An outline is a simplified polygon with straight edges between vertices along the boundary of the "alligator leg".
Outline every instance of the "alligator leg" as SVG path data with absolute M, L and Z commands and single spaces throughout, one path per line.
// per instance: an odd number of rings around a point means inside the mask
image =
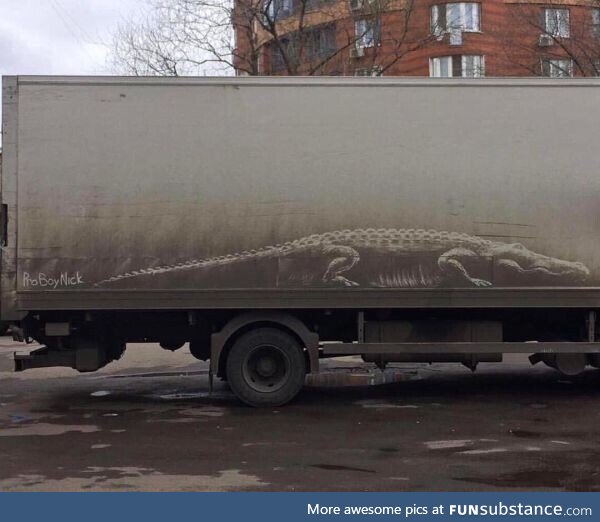
M 350 247 L 332 245 L 326 247 L 323 253 L 326 257 L 331 259 L 322 280 L 326 283 L 337 283 L 348 287 L 359 286 L 359 284 L 340 275 L 351 270 L 360 260 L 360 255 L 356 250 Z
M 438 265 L 442 272 L 447 275 L 458 276 L 477 287 L 487 287 L 492 286 L 492 283 L 486 280 L 471 277 L 464 265 L 465 261 L 475 261 L 479 260 L 479 255 L 475 252 L 471 250 L 463 248 L 454 248 L 440 256 L 438 260 Z

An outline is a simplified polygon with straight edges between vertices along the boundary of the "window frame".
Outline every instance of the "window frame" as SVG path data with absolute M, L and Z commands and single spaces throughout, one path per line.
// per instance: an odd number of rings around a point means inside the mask
M 573 60 L 569 58 L 544 58 L 541 65 L 542 71 L 542 75 L 545 77 L 558 79 L 561 78 L 573 78 L 574 68 Z M 562 71 L 568 71 L 568 76 L 556 75 L 552 75 L 552 71 L 555 69 Z M 565 69 L 563 66 L 555 65 L 555 62 L 567 62 L 569 66 Z
M 354 29 L 355 35 L 354 46 L 358 49 L 363 49 L 374 48 L 380 44 L 380 23 L 378 18 L 372 17 L 363 17 L 354 20 Z M 370 33 L 372 33 L 370 40 L 370 43 L 365 44 L 365 38 Z M 365 24 L 365 31 L 359 31 L 359 24 Z M 370 28 L 367 25 L 372 24 Z
M 353 73 L 353 77 L 379 77 L 383 76 L 382 71 L 382 67 L 378 65 L 375 65 L 371 67 L 364 67 L 355 69 Z
M 543 19 L 544 25 L 543 25 L 545 34 L 549 35 L 553 38 L 570 38 L 571 31 L 570 22 L 570 10 L 565 7 L 543 7 Z M 566 13 L 566 34 L 561 34 L 561 21 L 559 16 L 552 23 L 556 22 L 556 26 L 553 31 L 548 22 L 552 20 L 549 16 L 550 13 L 562 13 Z
M 446 55 L 444 56 L 438 56 L 430 58 L 430 78 L 453 78 L 453 55 Z M 433 74 L 436 72 L 436 68 L 441 71 L 441 66 L 442 60 L 447 61 L 447 68 L 449 75 L 445 76 Z M 438 65 L 436 67 L 436 61 Z
M 267 23 L 270 21 L 275 23 L 295 15 L 299 12 L 303 4 L 304 10 L 307 12 L 318 10 L 321 6 L 334 1 L 335 0 L 263 0 L 262 6 L 261 8 L 263 20 Z
M 485 55 L 463 54 L 461 57 L 461 78 L 481 78 L 485 77 Z M 475 63 L 476 60 L 473 61 L 473 71 L 477 70 L 479 74 L 474 74 L 471 76 L 464 75 L 467 70 L 466 63 L 467 58 L 477 58 L 479 63 L 476 68 Z
M 485 77 L 485 55 L 467 54 L 458 54 L 454 55 L 448 55 L 431 57 L 429 61 L 430 78 L 458 78 L 473 79 Z M 465 73 L 467 72 L 466 61 L 469 58 L 478 58 L 480 75 L 466 76 Z M 441 71 L 442 60 L 446 62 L 447 69 L 449 74 L 448 76 L 435 75 L 436 71 Z M 457 70 L 457 62 L 460 62 L 460 71 Z
M 591 33 L 594 38 L 600 38 L 600 8 L 591 8 Z
M 312 61 L 316 59 L 323 60 L 331 56 L 337 52 L 336 37 L 337 35 L 335 23 L 329 23 L 318 26 L 310 31 L 308 35 L 309 41 L 306 55 L 308 59 Z
M 334 54 L 338 52 L 337 41 L 337 32 L 335 23 L 326 23 L 307 30 L 306 34 L 300 35 L 305 39 L 298 40 L 298 33 L 291 33 L 280 39 L 281 47 L 284 47 L 288 58 L 298 58 L 300 50 L 303 52 L 303 60 L 307 63 L 312 63 L 318 60 L 321 61 L 331 58 Z M 284 56 L 279 45 L 274 42 L 270 42 L 270 72 L 278 72 L 285 69 L 285 63 Z
M 463 33 L 482 33 L 482 7 L 481 2 L 449 2 L 447 3 L 433 4 L 430 8 L 430 34 L 437 37 L 441 37 L 453 31 L 459 31 Z M 449 18 L 448 13 L 451 6 L 458 6 L 460 13 L 460 25 L 456 27 L 449 26 Z M 466 20 L 467 5 L 472 7 L 470 8 L 475 8 L 477 16 L 471 18 L 477 21 L 476 28 L 467 27 Z M 440 24 L 440 20 L 443 20 L 443 24 Z

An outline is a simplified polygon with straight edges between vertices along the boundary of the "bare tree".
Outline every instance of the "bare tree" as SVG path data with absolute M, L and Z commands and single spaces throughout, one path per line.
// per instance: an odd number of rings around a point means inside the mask
M 116 72 L 129 75 L 141 75 L 177 76 L 184 75 L 223 74 L 230 73 L 233 66 L 233 48 L 232 7 L 230 0 L 150 0 L 146 17 L 140 20 L 129 20 L 121 25 L 114 36 L 111 57 L 112 65 Z
M 512 17 L 509 30 L 504 29 L 500 38 L 503 43 L 503 52 L 508 64 L 515 66 L 517 71 L 524 72 L 536 76 L 568 77 L 573 76 L 600 76 L 600 0 L 590 0 L 579 6 L 566 4 L 559 0 L 550 0 L 542 4 L 531 2 L 525 2 L 511 6 Z
M 382 74 L 396 64 L 407 54 L 425 45 L 432 36 L 411 29 L 415 0 L 149 0 L 150 8 L 145 19 L 124 23 L 115 34 L 112 55 L 113 68 L 117 72 L 130 75 L 164 75 L 241 74 L 275 74 L 296 75 L 353 74 L 357 69 L 373 74 Z M 382 23 L 386 16 L 393 16 L 393 24 Z

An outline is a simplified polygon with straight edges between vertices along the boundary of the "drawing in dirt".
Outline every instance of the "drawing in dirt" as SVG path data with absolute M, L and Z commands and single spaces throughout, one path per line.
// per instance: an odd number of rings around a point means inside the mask
M 555 258 L 534 252 L 519 243 L 506 243 L 460 233 L 418 229 L 356 229 L 330 232 L 309 236 L 279 245 L 214 258 L 184 262 L 172 265 L 151 267 L 114 276 L 100 282 L 94 286 L 121 288 L 174 286 L 208 288 L 279 287 L 356 287 L 411 288 L 517 286 L 548 286 L 581 284 L 589 277 L 590 271 L 584 264 Z

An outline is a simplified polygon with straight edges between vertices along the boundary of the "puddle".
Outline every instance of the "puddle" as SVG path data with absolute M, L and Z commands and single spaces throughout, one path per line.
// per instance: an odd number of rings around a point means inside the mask
M 20 424 L 22 425 L 27 424 L 44 419 L 48 419 L 52 420 L 59 419 L 66 417 L 66 416 L 61 414 L 39 413 L 30 413 L 32 412 L 23 413 L 17 412 L 19 413 L 11 413 L 7 415 L 8 419 L 10 420 L 11 424 Z
M 164 474 L 157 471 L 143 468 L 111 468 L 93 467 L 83 471 L 88 476 L 82 477 L 67 477 L 59 479 L 50 479 L 42 475 L 20 475 L 11 479 L 0 480 L 0 491 L 13 492 L 74 492 L 78 491 L 95 492 L 133 491 L 156 492 L 216 492 L 239 491 L 269 486 L 269 482 L 264 482 L 258 476 L 244 474 L 239 470 L 229 470 L 221 471 L 213 475 L 176 475 Z
M 208 391 L 204 391 L 202 392 L 178 393 L 173 393 L 163 394 L 156 396 L 149 396 L 154 399 L 157 398 L 170 401 L 173 400 L 182 400 L 205 399 L 220 399 L 229 398 L 232 396 L 221 393 L 211 393 Z
M 537 438 L 541 437 L 541 434 L 539 433 L 534 432 L 525 430 L 512 430 L 512 429 L 508 431 L 512 435 L 516 437 L 523 438 Z
M 179 411 L 180 415 L 195 417 L 221 417 L 225 415 L 226 411 L 224 408 L 212 407 L 208 407 L 196 408 L 191 408 Z
M 9 420 L 10 418 L 11 423 L 16 423 L 16 424 L 25 422 L 33 420 L 32 419 L 32 418 L 25 415 L 12 414 L 14 415 L 9 415 Z
M 140 412 L 147 411 L 141 405 L 137 405 L 133 403 L 124 401 L 120 402 L 111 399 L 106 401 L 88 401 L 83 404 L 79 405 L 68 406 L 68 410 L 71 412 L 89 412 L 87 414 L 93 414 L 90 412 L 95 412 L 96 414 L 107 413 L 114 413 L 121 412 L 125 413 L 130 412 Z M 153 410 L 157 407 L 153 405 Z
M 87 433 L 91 433 L 100 431 L 99 427 L 92 425 L 64 425 L 54 424 L 39 423 L 12 428 L 0 429 L 0 437 L 38 436 L 57 436 L 72 432 Z
M 149 419 L 145 421 L 148 423 L 157 423 L 178 424 L 182 424 L 203 422 L 196 418 L 181 418 L 179 419 Z
M 355 467 L 345 466 L 339 465 L 320 464 L 316 465 L 312 465 L 312 467 L 329 471 L 351 471 L 365 473 L 376 473 L 376 471 L 368 469 Z
M 569 479 L 569 475 L 564 471 L 557 471 L 540 468 L 540 469 L 522 471 L 503 475 L 496 475 L 489 477 L 483 477 L 479 478 L 473 477 L 456 477 L 457 480 L 473 483 L 488 485 L 496 487 L 513 489 L 518 488 L 530 488 L 541 489 L 558 488 L 562 489 L 564 485 Z
M 508 449 L 504 448 L 493 448 L 489 449 L 485 449 L 469 450 L 460 452 L 460 454 L 469 455 L 480 455 L 487 454 L 504 453 L 509 451 Z
M 111 394 L 111 392 L 107 391 L 98 391 L 90 394 L 90 396 L 100 398 L 98 397 L 103 397 L 110 396 Z
M 430 441 L 424 443 L 428 449 L 434 450 L 445 449 L 452 449 L 465 447 L 473 444 L 473 440 L 441 440 L 437 441 Z
M 378 401 L 370 400 L 365 400 L 361 401 L 357 401 L 356 403 L 364 408 L 381 409 L 419 409 L 420 406 L 409 404 L 399 404 L 395 403 Z
M 199 370 L 197 371 L 181 371 L 159 372 L 134 373 L 124 374 L 109 375 L 108 378 L 113 379 L 145 378 L 180 377 L 195 376 L 204 375 L 208 375 L 209 371 L 207 370 Z

